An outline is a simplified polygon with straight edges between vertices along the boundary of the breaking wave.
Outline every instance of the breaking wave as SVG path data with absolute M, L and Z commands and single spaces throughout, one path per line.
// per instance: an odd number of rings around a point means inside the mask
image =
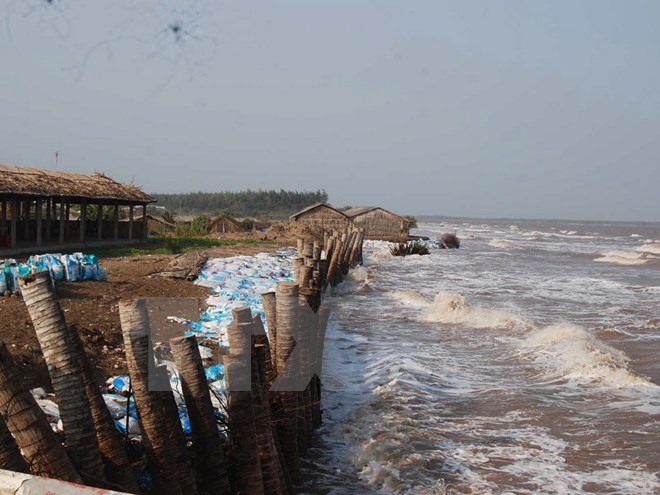
M 644 264 L 651 260 L 657 259 L 658 258 L 647 251 L 643 252 L 639 252 L 621 251 L 617 250 L 615 251 L 610 251 L 598 258 L 594 259 L 594 261 L 612 263 L 623 265 L 639 265 Z
M 636 251 L 643 253 L 650 253 L 654 255 L 660 255 L 660 241 L 645 241 L 643 245 L 636 248 Z
M 556 324 L 533 331 L 524 342 L 523 346 L 531 350 L 533 359 L 535 363 L 551 371 L 554 379 L 561 379 L 578 384 L 596 383 L 616 388 L 621 388 L 635 386 L 656 386 L 646 379 L 628 370 L 627 366 L 629 359 L 624 353 L 609 346 L 588 333 L 584 328 L 569 324 Z

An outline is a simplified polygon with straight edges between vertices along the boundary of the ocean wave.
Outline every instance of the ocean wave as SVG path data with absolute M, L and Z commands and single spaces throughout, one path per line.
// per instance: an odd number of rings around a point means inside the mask
M 488 244 L 493 247 L 499 248 L 510 249 L 515 247 L 514 243 L 511 241 L 507 239 L 501 238 L 493 238 Z
M 523 322 L 519 317 L 511 313 L 505 311 L 476 306 L 469 305 L 461 294 L 455 292 L 441 291 L 436 296 L 424 316 L 427 321 L 451 324 L 460 324 L 475 328 L 497 328 L 510 327 Z
M 635 250 L 642 253 L 649 253 L 653 255 L 660 255 L 660 241 L 646 241 L 643 245 L 636 248 Z
M 569 324 L 557 324 L 535 330 L 531 333 L 523 343 L 523 347 L 531 350 L 534 361 L 549 370 L 555 379 L 562 379 L 579 384 L 596 383 L 616 388 L 622 388 L 638 386 L 648 386 L 657 387 L 653 383 L 629 370 L 628 366 L 629 358 L 622 352 L 608 345 L 594 337 L 581 327 Z
M 448 324 L 458 324 L 473 328 L 502 328 L 511 327 L 526 323 L 522 318 L 512 313 L 501 310 L 472 305 L 468 304 L 464 296 L 456 292 L 446 291 L 440 291 L 433 299 L 416 291 L 395 291 L 390 295 L 396 300 L 407 306 L 419 309 L 419 317 L 424 321 Z
M 651 260 L 657 259 L 657 257 L 647 252 L 636 252 L 615 250 L 607 252 L 599 257 L 593 260 L 597 262 L 604 262 L 625 265 L 641 265 L 646 263 Z

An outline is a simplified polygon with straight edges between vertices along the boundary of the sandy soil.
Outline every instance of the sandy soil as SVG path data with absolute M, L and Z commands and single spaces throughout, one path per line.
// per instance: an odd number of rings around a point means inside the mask
M 85 281 L 75 282 L 58 282 L 56 287 L 67 322 L 78 330 L 97 372 L 97 378 L 100 385 L 110 376 L 126 372 L 124 351 L 118 313 L 118 304 L 120 300 L 142 297 L 192 297 L 198 299 L 200 308 L 205 308 L 204 302 L 210 290 L 195 285 L 190 281 L 153 276 L 156 272 L 166 271 L 175 255 L 143 255 L 131 257 L 100 259 L 101 264 L 108 272 L 108 282 Z M 21 297 L 14 295 L 10 297 L 0 297 L 0 339 L 4 341 L 17 363 L 24 370 L 24 378 L 30 388 L 41 386 L 51 391 L 49 376 L 31 321 Z M 250 245 L 246 244 L 208 249 L 202 253 L 209 257 L 220 257 L 269 251 L 274 251 L 278 245 Z M 279 239 L 284 244 L 289 245 L 290 240 Z

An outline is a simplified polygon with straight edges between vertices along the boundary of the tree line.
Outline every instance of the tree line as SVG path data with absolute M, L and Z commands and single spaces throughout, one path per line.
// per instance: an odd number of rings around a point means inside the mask
M 248 190 L 233 192 L 228 191 L 212 193 L 200 192 L 165 194 L 153 194 L 158 206 L 164 207 L 175 215 L 198 215 L 202 214 L 215 215 L 221 215 L 225 213 L 240 217 L 254 217 L 264 219 L 280 219 L 285 218 L 305 207 L 318 202 L 328 202 L 328 195 L 325 190 L 310 191 L 264 190 Z

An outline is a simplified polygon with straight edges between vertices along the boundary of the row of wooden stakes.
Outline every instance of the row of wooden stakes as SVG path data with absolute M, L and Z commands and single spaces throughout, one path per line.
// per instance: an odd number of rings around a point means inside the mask
M 299 242 L 294 266 L 297 282 L 280 282 L 275 292 L 262 295 L 269 333 L 267 337 L 260 316 L 253 316 L 247 307 L 234 310 L 234 322 L 227 328 L 231 352 L 220 357 L 225 365 L 227 392 L 225 435 L 221 431 L 211 400 L 198 345 L 194 336 L 171 339 L 170 346 L 179 374 L 192 429 L 191 445 L 181 429 L 177 406 L 172 392 L 149 390 L 149 373 L 167 374 L 165 367 L 153 365 L 147 299 L 119 303 L 119 310 L 131 386 L 137 407 L 147 466 L 153 481 L 153 492 L 166 495 L 251 493 L 256 494 L 290 494 L 300 479 L 300 458 L 311 444 L 313 430 L 321 425 L 321 386 L 319 376 L 329 310 L 321 304 L 321 293 L 327 286 L 339 284 L 351 265 L 361 259 L 364 232 L 357 230 L 325 234 L 322 255 L 320 243 Z M 54 432 L 29 390 L 24 386 L 21 374 L 4 344 L 0 348 L 0 468 L 133 493 L 142 493 L 144 488 L 136 481 L 135 466 L 145 460 L 132 458 L 124 437 L 118 432 L 94 378 L 92 367 L 76 330 L 67 326 L 48 271 L 20 279 L 22 292 L 49 371 L 60 414 L 65 442 Z M 271 390 L 278 380 L 289 384 L 304 380 L 296 387 Z M 290 359 L 296 349 L 297 359 Z

